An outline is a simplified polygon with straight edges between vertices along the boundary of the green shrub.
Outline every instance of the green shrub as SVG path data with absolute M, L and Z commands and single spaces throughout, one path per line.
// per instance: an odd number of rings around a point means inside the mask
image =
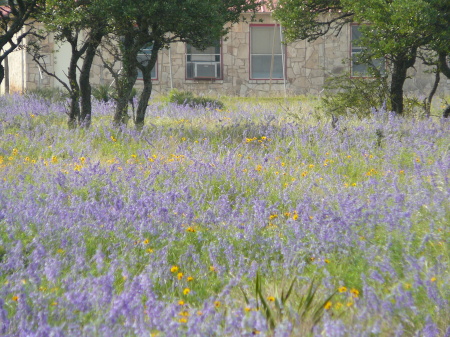
M 92 90 L 92 94 L 94 98 L 100 101 L 108 102 L 109 100 L 113 98 L 114 94 L 114 88 L 109 85 L 103 84 L 105 85 L 99 85 L 93 88 Z
M 380 108 L 386 103 L 389 110 L 389 93 L 386 78 L 351 78 L 349 72 L 344 74 L 332 77 L 326 80 L 324 88 L 324 93 L 321 100 L 325 112 L 330 115 L 338 115 L 353 114 L 361 117 L 366 116 L 371 113 L 372 108 Z
M 184 91 L 179 91 L 173 88 L 169 93 L 168 97 L 168 101 L 180 105 L 187 105 L 193 107 L 201 106 L 204 107 L 210 107 L 218 109 L 224 109 L 224 104 L 220 101 L 209 97 L 199 96 L 195 96 L 192 92 Z

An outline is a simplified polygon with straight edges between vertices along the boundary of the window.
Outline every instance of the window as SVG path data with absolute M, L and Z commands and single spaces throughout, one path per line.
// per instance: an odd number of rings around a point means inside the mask
M 137 57 L 138 62 L 144 65 L 150 60 L 152 49 L 152 45 L 149 45 L 140 50 Z M 153 80 L 157 79 L 157 63 L 155 63 L 155 65 L 151 72 L 151 79 Z M 143 79 L 143 75 L 140 69 L 138 67 L 138 79 Z
M 361 37 L 362 33 L 359 25 L 351 25 L 351 77 L 373 77 L 373 72 L 372 74 L 371 69 L 375 68 L 383 74 L 385 73 L 385 62 L 384 58 L 373 59 L 370 63 L 366 63 L 362 62 L 359 58 L 360 53 L 364 51 L 366 48 L 359 45 L 358 41 Z
M 222 77 L 221 70 L 221 52 L 220 41 L 214 46 L 208 47 L 204 50 L 197 49 L 193 46 L 188 44 L 186 50 L 186 79 L 219 79 Z
M 251 69 L 250 74 L 250 79 L 283 79 L 283 47 L 281 41 L 281 29 L 280 25 L 251 25 L 250 30 L 250 37 L 251 41 L 250 50 L 250 65 Z

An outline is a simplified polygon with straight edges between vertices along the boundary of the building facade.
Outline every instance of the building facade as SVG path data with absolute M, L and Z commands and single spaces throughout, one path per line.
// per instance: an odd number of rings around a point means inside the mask
M 241 22 L 233 25 L 228 35 L 206 50 L 200 50 L 184 43 L 174 43 L 167 49 L 160 51 L 156 65 L 152 75 L 154 93 L 164 94 L 173 88 L 208 95 L 212 94 L 238 96 L 247 96 L 318 95 L 322 91 L 326 79 L 331 76 L 349 72 L 349 76 L 360 77 L 367 76 L 366 65 L 357 63 L 357 53 L 362 50 L 355 42 L 358 36 L 358 29 L 356 25 L 349 24 L 342 29 L 338 36 L 328 35 L 311 42 L 299 41 L 287 44 L 283 43 L 282 28 L 272 17 L 269 11 L 258 14 L 255 22 Z M 2 86 L 2 92 L 23 92 L 41 87 L 61 87 L 60 83 L 53 78 L 45 75 L 23 48 L 9 54 L 7 75 Z M 70 57 L 70 48 L 66 45 L 58 45 L 50 35 L 43 44 L 47 68 L 64 80 Z M 411 69 L 404 88 L 406 94 L 419 96 L 428 95 L 434 82 L 434 74 L 428 73 L 431 69 L 417 62 L 415 68 Z M 91 73 L 92 85 L 110 85 L 113 79 L 98 57 L 94 63 Z M 443 79 L 439 87 L 439 92 L 445 95 L 450 94 L 450 80 Z M 142 50 L 140 57 L 144 59 L 151 49 L 151 47 Z M 386 66 L 383 60 L 376 60 L 378 68 Z M 136 88 L 142 87 L 142 79 L 137 79 Z

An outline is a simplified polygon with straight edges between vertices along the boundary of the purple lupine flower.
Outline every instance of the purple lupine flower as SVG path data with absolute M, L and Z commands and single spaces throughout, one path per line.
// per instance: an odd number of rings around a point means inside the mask
M 421 334 L 425 337 L 436 337 L 440 335 L 440 332 L 437 326 L 431 318 L 430 316 L 427 316 L 425 323 L 425 325 L 421 332 Z

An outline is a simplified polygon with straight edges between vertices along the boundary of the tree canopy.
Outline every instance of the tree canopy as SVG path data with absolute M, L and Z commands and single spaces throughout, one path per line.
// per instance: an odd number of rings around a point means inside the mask
M 187 42 L 198 48 L 202 49 L 214 44 L 229 31 L 232 24 L 238 22 L 241 18 L 243 13 L 254 11 L 261 3 L 257 0 L 166 0 L 162 1 L 144 0 L 137 2 L 133 0 L 111 0 L 105 9 L 112 28 L 111 33 L 118 38 L 120 48 L 122 67 L 120 78 L 116 81 L 117 95 L 117 106 L 114 119 L 117 124 L 128 120 L 128 102 L 137 78 L 137 70 L 138 66 L 143 73 L 144 87 L 136 114 L 135 122 L 138 126 L 143 124 L 146 110 L 151 92 L 151 78 L 150 73 L 155 64 L 158 51 L 174 42 Z M 150 59 L 145 65 L 139 64 L 138 54 L 141 49 L 149 45 L 153 46 Z
M 338 33 L 346 23 L 353 22 L 361 24 L 362 38 L 357 42 L 365 48 L 361 59 L 368 61 L 375 58 L 385 57 L 391 70 L 390 83 L 390 98 L 393 110 L 399 114 L 403 113 L 403 86 L 407 76 L 407 70 L 415 65 L 420 48 L 427 48 L 433 50 L 436 59 L 438 52 L 446 56 L 448 52 L 449 30 L 449 2 L 436 0 L 292 0 L 279 0 L 275 12 L 275 16 L 284 26 L 288 40 L 305 39 L 311 41 L 332 32 Z

